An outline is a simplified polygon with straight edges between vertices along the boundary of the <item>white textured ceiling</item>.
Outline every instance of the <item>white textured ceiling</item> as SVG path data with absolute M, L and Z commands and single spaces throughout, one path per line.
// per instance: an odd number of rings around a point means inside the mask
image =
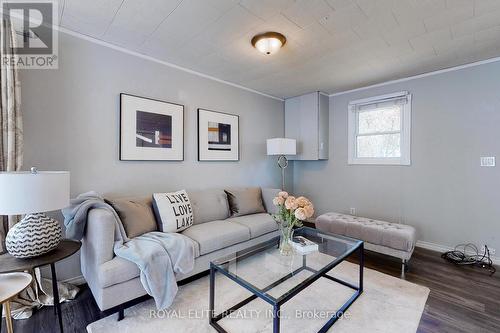
M 168 62 L 279 97 L 287 97 L 317 90 L 332 93 L 490 58 L 500 56 L 500 0 L 240 0 L 60 0 L 60 26 Z M 261 55 L 249 43 L 253 35 L 271 30 L 283 33 L 289 41 L 278 54 L 270 56 Z

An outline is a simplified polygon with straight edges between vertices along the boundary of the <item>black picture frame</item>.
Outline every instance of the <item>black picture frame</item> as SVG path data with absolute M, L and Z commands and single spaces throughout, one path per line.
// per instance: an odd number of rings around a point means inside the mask
M 184 161 L 185 157 L 185 107 L 184 105 L 150 97 L 146 97 L 128 93 L 119 93 L 119 106 L 120 110 L 119 121 L 119 160 L 122 161 Z M 124 157 L 125 144 L 124 143 L 124 113 L 126 112 L 124 109 L 124 97 L 129 97 L 133 98 L 142 99 L 148 101 L 163 103 L 174 106 L 181 107 L 180 114 L 180 118 L 182 134 L 180 138 L 182 140 L 180 153 L 180 157 L 176 158 L 128 158 Z
M 239 115 L 232 114 L 208 109 L 204 108 L 197 108 L 197 142 L 198 150 L 197 155 L 198 161 L 203 162 L 236 162 L 240 161 L 240 137 L 239 122 L 240 118 Z M 201 112 L 206 112 L 215 114 L 219 116 L 234 117 L 233 121 L 235 121 L 236 129 L 236 138 L 237 142 L 235 146 L 236 150 L 236 157 L 230 158 L 212 158 L 208 159 L 202 157 L 202 149 L 204 150 L 201 140 L 205 139 L 200 134 L 203 129 L 201 126 L 200 115 Z

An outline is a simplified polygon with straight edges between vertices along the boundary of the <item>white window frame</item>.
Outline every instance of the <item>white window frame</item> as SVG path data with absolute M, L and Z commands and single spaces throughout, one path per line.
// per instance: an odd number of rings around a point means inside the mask
M 412 95 L 405 91 L 404 91 L 356 100 L 349 102 L 348 111 L 348 165 L 411 165 L 410 151 L 411 151 L 411 104 Z M 386 158 L 361 158 L 357 157 L 358 116 L 360 111 L 356 111 L 356 106 L 362 104 L 370 104 L 398 98 L 399 97 L 407 97 L 407 103 L 401 107 L 401 126 L 400 135 L 401 141 L 400 145 L 401 153 L 401 157 L 395 158 L 388 157 Z

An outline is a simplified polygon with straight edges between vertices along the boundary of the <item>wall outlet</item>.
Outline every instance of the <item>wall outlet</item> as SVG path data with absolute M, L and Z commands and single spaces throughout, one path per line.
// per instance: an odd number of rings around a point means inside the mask
M 481 167 L 495 167 L 496 164 L 495 157 L 481 157 L 480 159 L 480 163 Z
M 488 247 L 488 248 L 490 255 L 494 256 L 496 253 L 496 249 Z
M 356 209 L 354 208 L 350 208 L 349 212 L 350 210 L 350 215 L 356 215 Z

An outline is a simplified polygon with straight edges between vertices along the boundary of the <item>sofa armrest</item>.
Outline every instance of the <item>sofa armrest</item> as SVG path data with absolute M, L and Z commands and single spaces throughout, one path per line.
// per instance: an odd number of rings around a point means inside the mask
M 277 207 L 273 205 L 273 201 L 274 197 L 276 197 L 281 190 L 279 189 L 266 188 L 262 188 L 262 197 L 266 211 L 270 214 L 274 214 L 278 213 Z
M 82 240 L 81 261 L 81 269 L 87 279 L 89 275 L 95 275 L 99 266 L 104 263 L 113 259 L 114 255 L 115 229 L 115 218 L 113 214 L 106 209 L 98 208 L 89 211 L 88 216 L 85 235 Z

